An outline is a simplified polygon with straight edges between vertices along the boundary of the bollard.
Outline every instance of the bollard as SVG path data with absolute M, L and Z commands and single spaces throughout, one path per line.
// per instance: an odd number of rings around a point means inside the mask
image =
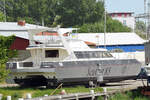
M 75 94 L 76 100 L 79 100 L 78 95 L 79 94 Z
M 0 100 L 1 100 L 3 95 L 1 93 L 0 96 Z
M 7 100 L 11 100 L 11 96 L 7 96 Z
M 22 98 L 18 98 L 18 100 L 25 100 Z
M 31 99 L 32 97 L 30 93 L 27 93 L 26 95 L 26 99 Z

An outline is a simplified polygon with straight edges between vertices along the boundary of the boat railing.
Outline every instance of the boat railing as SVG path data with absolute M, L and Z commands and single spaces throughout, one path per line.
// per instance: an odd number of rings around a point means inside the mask
M 42 44 L 61 44 L 61 38 L 57 36 L 38 36 L 34 37 L 36 41 L 37 41 Z

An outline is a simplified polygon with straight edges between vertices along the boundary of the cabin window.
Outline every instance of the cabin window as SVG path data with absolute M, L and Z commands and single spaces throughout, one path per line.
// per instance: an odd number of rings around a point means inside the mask
M 95 51 L 85 51 L 87 52 L 83 51 L 85 52 L 74 52 L 77 58 L 81 59 L 84 58 L 104 58 L 108 57 L 108 58 L 113 56 L 111 54 L 107 52 Z
M 45 50 L 45 57 L 48 58 L 54 58 L 59 57 L 59 51 L 57 50 Z

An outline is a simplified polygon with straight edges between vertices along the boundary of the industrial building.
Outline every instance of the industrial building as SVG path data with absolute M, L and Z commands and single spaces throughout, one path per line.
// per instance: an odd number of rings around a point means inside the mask
M 80 39 L 84 41 L 88 41 L 96 44 L 98 48 L 102 48 L 100 47 L 104 48 L 106 46 L 107 49 L 109 50 L 120 49 L 125 52 L 129 52 L 144 51 L 144 44 L 145 40 L 141 38 L 135 33 L 105 33 L 107 34 L 101 33 L 77 33 L 76 36 L 76 38 Z

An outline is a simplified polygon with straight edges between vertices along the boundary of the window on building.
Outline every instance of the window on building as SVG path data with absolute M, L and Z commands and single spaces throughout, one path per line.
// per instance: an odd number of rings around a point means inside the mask
M 57 50 L 45 50 L 45 57 L 48 58 L 54 58 L 59 57 L 59 51 Z
M 126 25 L 126 20 L 123 20 L 123 25 Z

